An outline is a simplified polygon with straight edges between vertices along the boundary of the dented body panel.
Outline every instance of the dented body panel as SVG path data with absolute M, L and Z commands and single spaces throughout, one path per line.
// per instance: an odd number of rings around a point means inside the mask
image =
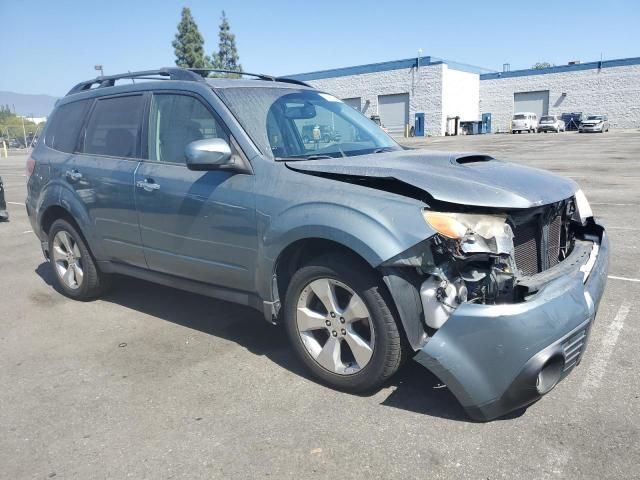
M 464 304 L 459 306 L 442 328 L 438 330 L 416 356 L 416 360 L 430 370 L 444 382 L 472 417 L 481 420 L 489 420 L 526 405 L 540 398 L 535 383 L 539 368 L 553 355 L 564 355 L 562 342 L 583 328 L 587 336 L 595 317 L 605 286 L 609 255 L 609 243 L 605 233 L 601 241 L 596 261 L 586 283 L 579 265 L 570 272 L 548 283 L 527 301 L 515 304 L 495 305 Z M 579 362 L 583 349 L 575 361 Z
M 392 152 L 345 158 L 327 159 L 290 163 L 290 168 L 314 174 L 327 174 L 338 176 L 392 179 L 425 191 L 428 197 L 436 201 L 458 205 L 488 208 L 521 209 L 530 208 L 563 200 L 574 194 L 577 189 L 576 183 L 567 178 L 556 176 L 542 170 L 501 161 L 481 155 L 417 151 Z M 465 161 L 470 158 L 474 161 Z

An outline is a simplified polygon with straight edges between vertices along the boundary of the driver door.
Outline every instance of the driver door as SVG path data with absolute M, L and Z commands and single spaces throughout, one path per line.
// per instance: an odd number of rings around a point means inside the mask
M 149 116 L 148 141 L 148 159 L 142 162 L 135 175 L 136 198 L 143 248 L 147 264 L 151 270 L 202 282 L 252 292 L 257 246 L 253 175 L 220 170 L 204 171 L 191 171 L 186 166 L 185 147 L 192 141 L 208 138 L 220 138 L 230 142 L 229 135 L 213 110 L 197 96 L 186 93 L 167 92 L 153 94 Z

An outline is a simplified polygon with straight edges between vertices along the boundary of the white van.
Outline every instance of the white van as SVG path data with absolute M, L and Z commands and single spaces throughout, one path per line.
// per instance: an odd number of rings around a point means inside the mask
M 527 131 L 531 133 L 536 133 L 538 128 L 538 119 L 536 114 L 531 112 L 520 112 L 514 114 L 512 119 L 511 126 L 511 131 L 514 135 L 517 132 Z

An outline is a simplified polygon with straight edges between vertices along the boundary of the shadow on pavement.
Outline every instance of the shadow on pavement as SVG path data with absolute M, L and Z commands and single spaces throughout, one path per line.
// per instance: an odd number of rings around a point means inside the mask
M 261 313 L 250 308 L 129 277 L 117 276 L 114 280 L 114 286 L 101 300 L 115 304 L 189 328 L 237 343 L 254 354 L 265 356 L 280 366 L 309 380 L 314 381 L 296 358 L 289 346 L 284 329 L 267 323 Z M 409 361 L 386 385 L 396 389 L 383 401 L 382 405 L 436 417 L 460 421 L 471 421 L 450 391 L 430 372 L 414 361 Z M 48 263 L 44 262 L 34 270 L 53 289 L 53 273 Z M 377 392 L 361 395 L 367 397 Z M 216 321 L 211 321 L 213 313 Z

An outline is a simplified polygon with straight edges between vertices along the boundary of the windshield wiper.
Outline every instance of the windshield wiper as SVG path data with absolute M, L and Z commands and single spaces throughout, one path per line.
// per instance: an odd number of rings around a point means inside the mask
M 329 159 L 333 159 L 337 158 L 329 155 L 316 154 L 311 155 L 302 157 L 277 157 L 276 160 L 279 161 L 298 161 L 313 160 Z
M 377 148 L 371 153 L 381 153 L 395 151 L 395 148 L 391 147 L 379 147 L 381 148 Z

